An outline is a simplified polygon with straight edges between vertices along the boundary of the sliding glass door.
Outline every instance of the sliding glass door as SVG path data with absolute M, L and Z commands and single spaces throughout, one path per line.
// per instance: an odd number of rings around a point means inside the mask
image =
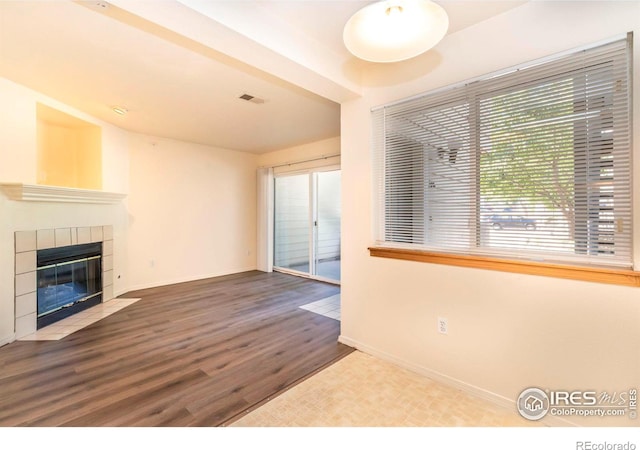
M 282 175 L 275 178 L 274 201 L 274 269 L 291 272 L 329 281 L 340 282 L 340 193 L 341 187 L 339 170 L 288 175 Z
M 316 199 L 315 205 L 316 209 L 314 245 L 314 259 L 315 273 L 317 277 L 340 281 L 340 247 L 341 237 L 340 233 L 341 217 L 340 199 L 341 181 L 340 171 L 316 172 L 314 179 Z
M 309 174 L 286 176 L 275 178 L 274 225 L 274 267 L 292 270 L 303 273 L 310 274 L 310 253 L 309 238 L 311 231 L 310 216 L 311 218 Z

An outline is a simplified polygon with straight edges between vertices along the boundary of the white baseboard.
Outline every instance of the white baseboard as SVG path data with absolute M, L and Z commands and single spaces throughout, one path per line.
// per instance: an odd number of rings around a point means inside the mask
M 130 287 L 117 295 L 121 295 L 127 292 L 164 286 L 200 280 L 222 276 L 257 270 L 254 266 L 249 268 L 236 269 L 229 271 L 205 274 L 198 275 L 165 280 L 146 283 L 137 284 Z
M 0 337 L 0 347 L 8 344 L 15 341 L 16 340 L 15 335 L 16 334 L 13 334 L 2 337 Z
M 396 357 L 388 353 L 367 345 L 343 335 L 339 335 L 338 341 L 346 345 L 373 356 L 424 376 L 430 379 L 490 402 L 498 406 L 514 411 L 516 411 L 516 401 L 457 379 L 451 377 L 432 369 L 417 365 Z M 549 426 L 572 427 L 577 427 L 578 425 L 563 418 L 549 415 L 542 419 L 541 423 Z
M 118 291 L 114 291 L 113 295 L 115 299 L 116 298 L 124 294 L 130 290 L 120 290 Z

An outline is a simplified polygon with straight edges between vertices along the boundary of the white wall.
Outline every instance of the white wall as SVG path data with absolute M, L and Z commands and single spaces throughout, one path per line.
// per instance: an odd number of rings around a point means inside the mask
M 635 288 L 370 257 L 367 248 L 373 244 L 371 161 L 370 156 L 370 108 L 617 35 L 633 30 L 640 37 L 640 2 L 530 2 L 511 11 L 447 37 L 435 50 L 413 60 L 394 65 L 371 65 L 365 77 L 366 89 L 363 98 L 342 104 L 343 237 L 341 341 L 511 406 L 522 390 L 533 385 L 550 389 L 589 389 L 612 392 L 637 387 L 640 382 L 640 289 Z M 570 418 L 570 422 L 588 425 L 638 426 L 627 418 L 587 419 Z M 635 216 L 635 260 L 640 263 L 640 207 Z M 640 96 L 634 100 L 635 135 L 640 137 Z M 640 53 L 635 45 L 635 92 L 640 88 Z M 449 335 L 437 334 L 437 317 L 448 318 Z M 634 176 L 640 180 L 640 160 L 636 158 Z M 635 197 L 640 198 L 640 182 L 635 185 Z M 640 140 L 636 138 L 634 152 L 640 151 Z
M 130 141 L 131 175 L 129 200 L 130 224 L 128 247 L 129 251 L 130 290 L 191 280 L 256 269 L 256 155 L 172 140 L 132 134 Z
M 37 172 L 36 157 L 36 103 L 42 103 L 91 123 L 101 126 L 103 131 L 103 190 L 114 192 L 127 193 L 129 177 L 127 135 L 124 131 L 95 119 L 50 98 L 0 77 L 0 97 L 9 106 L 0 111 L 0 182 L 18 182 L 35 185 Z M 115 205 L 90 205 L 11 201 L 0 193 L 0 345 L 12 341 L 14 336 L 14 231 L 83 226 L 114 225 L 114 292 L 116 296 L 125 291 L 127 255 L 126 243 L 127 223 L 126 201 Z

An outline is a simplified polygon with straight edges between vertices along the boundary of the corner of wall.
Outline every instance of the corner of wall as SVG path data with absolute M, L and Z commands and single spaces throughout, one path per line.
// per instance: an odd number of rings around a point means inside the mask
M 2 337 L 0 337 L 0 347 L 1 347 L 8 344 L 13 342 L 16 340 L 15 335 L 16 334 L 12 334 Z

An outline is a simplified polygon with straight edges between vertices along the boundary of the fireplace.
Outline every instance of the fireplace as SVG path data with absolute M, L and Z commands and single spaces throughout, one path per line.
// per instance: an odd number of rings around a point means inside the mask
M 92 243 L 40 250 L 37 253 L 37 325 L 38 329 L 102 302 L 102 243 Z
M 15 339 L 27 339 L 40 328 L 95 304 L 108 301 L 114 298 L 114 234 L 112 225 L 56 228 L 15 231 Z M 37 297 L 41 292 L 47 299 L 45 304 L 39 305 Z

